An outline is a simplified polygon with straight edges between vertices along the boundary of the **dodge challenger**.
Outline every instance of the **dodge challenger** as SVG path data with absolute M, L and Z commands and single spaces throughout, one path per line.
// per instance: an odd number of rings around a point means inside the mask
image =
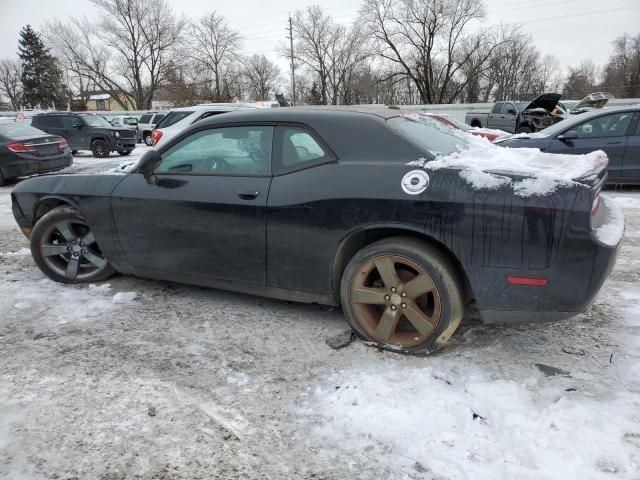
M 118 273 L 237 291 L 293 301 L 341 306 L 351 327 L 362 338 L 377 346 L 407 353 L 430 353 L 444 344 L 458 327 L 466 306 L 473 303 L 486 321 L 530 321 L 568 318 L 586 310 L 613 267 L 625 224 L 617 206 L 599 195 L 606 178 L 607 156 L 601 152 L 579 156 L 552 155 L 531 149 L 508 150 L 459 134 L 431 119 L 407 116 L 391 108 L 277 108 L 229 113 L 195 123 L 157 151 L 146 152 L 133 169 L 116 174 L 57 174 L 28 179 L 12 190 L 13 213 L 21 230 L 29 237 L 34 260 L 45 275 L 60 283 L 98 282 Z

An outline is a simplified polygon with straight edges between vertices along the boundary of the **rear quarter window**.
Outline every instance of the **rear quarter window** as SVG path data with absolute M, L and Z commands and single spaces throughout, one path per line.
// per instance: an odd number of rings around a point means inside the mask
M 158 114 L 154 115 L 153 119 L 151 122 L 152 124 L 156 125 L 164 118 L 165 114 Z
M 195 112 L 191 111 L 171 111 L 165 116 L 156 124 L 156 128 L 166 128 L 171 126 L 175 124 L 184 119 Z
M 152 115 L 150 114 L 145 114 L 140 117 L 140 123 L 145 124 L 149 123 L 152 117 Z

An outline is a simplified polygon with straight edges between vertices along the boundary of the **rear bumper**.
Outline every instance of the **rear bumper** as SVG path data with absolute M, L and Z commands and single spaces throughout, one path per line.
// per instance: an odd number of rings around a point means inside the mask
M 73 157 L 70 152 L 67 154 L 47 159 L 39 159 L 35 158 L 31 159 L 12 159 L 12 161 L 2 164 L 0 167 L 4 177 L 9 178 L 20 177 L 57 171 L 72 165 L 73 161 Z
M 618 252 L 624 236 L 624 218 L 621 210 L 611 199 L 602 198 L 599 215 L 601 221 L 595 229 L 590 226 L 569 228 L 556 262 L 548 268 L 535 270 L 496 268 L 484 268 L 469 272 L 469 277 L 475 296 L 477 308 L 486 323 L 519 323 L 563 320 L 583 313 L 590 307 L 615 265 Z M 546 280 L 545 285 L 523 285 L 509 284 L 508 279 L 510 275 Z M 586 214 L 572 225 L 588 225 Z
M 134 136 L 133 138 L 121 139 L 123 138 L 117 139 L 112 139 L 110 142 L 109 147 L 111 151 L 123 150 L 134 149 L 136 146 L 136 139 Z

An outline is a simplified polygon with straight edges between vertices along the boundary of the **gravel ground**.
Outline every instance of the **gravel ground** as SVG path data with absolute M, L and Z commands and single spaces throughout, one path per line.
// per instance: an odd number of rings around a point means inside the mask
M 331 350 L 324 341 L 346 329 L 339 309 L 271 300 L 214 290 L 120 276 L 100 285 L 62 286 L 45 279 L 31 260 L 26 239 L 18 232 L 10 212 L 10 186 L 0 190 L 0 479 L 337 479 L 590 478 L 640 479 L 640 189 L 609 190 L 626 212 L 627 234 L 616 268 L 589 312 L 564 322 L 506 327 L 466 320 L 445 350 L 429 358 L 405 357 L 355 343 L 341 350 Z M 117 166 L 123 159 L 97 160 L 79 156 L 73 169 Z M 559 368 L 567 374 L 548 377 L 535 367 L 536 362 Z

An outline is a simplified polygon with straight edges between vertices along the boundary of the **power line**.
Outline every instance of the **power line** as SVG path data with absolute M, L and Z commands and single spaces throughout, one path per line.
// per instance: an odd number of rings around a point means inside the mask
M 293 34 L 292 19 L 289 13 L 289 28 L 288 26 L 290 45 L 290 52 L 291 72 L 292 94 L 292 105 L 295 106 L 296 102 L 295 72 L 294 54 L 293 43 Z

